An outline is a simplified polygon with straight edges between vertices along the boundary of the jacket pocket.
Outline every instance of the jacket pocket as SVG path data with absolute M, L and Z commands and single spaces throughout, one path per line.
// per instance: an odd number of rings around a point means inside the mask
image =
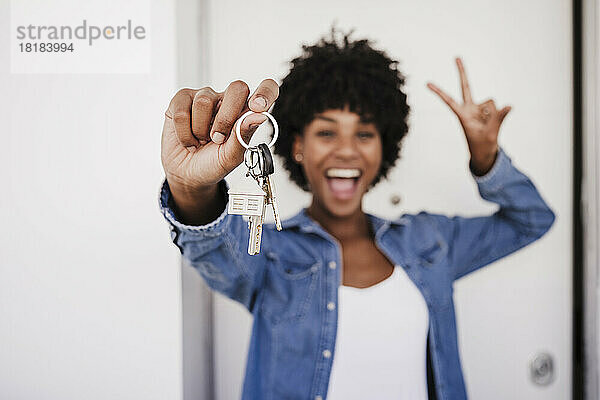
M 440 234 L 434 234 L 427 240 L 423 240 L 423 245 L 419 250 L 417 256 L 417 261 L 421 268 L 421 273 L 426 284 L 427 300 L 430 305 L 437 309 L 446 309 L 452 305 L 452 280 L 449 272 L 451 271 L 448 264 L 449 245 Z
M 300 320 L 305 316 L 315 291 L 319 271 L 321 266 L 321 262 L 307 257 L 294 257 L 268 252 L 267 257 L 268 263 L 264 286 L 264 296 L 262 302 L 261 309 L 266 317 L 274 323 L 296 320 Z
M 436 234 L 431 238 L 423 241 L 423 245 L 418 252 L 418 256 L 420 264 L 425 267 L 430 267 L 440 263 L 447 258 L 448 252 L 448 244 L 440 234 Z

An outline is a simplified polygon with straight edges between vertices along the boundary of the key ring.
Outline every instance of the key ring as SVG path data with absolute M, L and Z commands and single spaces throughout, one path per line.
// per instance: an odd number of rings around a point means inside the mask
M 254 170 L 260 166 L 262 156 L 257 147 L 249 148 L 249 151 L 246 151 L 244 155 L 244 162 L 247 168 L 248 168 L 248 172 L 245 176 L 250 176 L 256 180 L 260 175 L 260 169 L 258 174 Z M 256 159 L 254 158 L 256 154 Z
M 241 124 L 246 117 L 254 113 L 254 111 L 250 110 L 244 114 L 240 117 L 236 123 L 236 135 L 237 139 L 240 143 L 245 149 L 249 149 L 250 145 L 245 143 L 241 136 Z M 273 137 L 271 141 L 268 145 L 269 149 L 274 145 L 278 137 L 279 131 L 278 125 L 274 117 L 269 113 L 265 111 L 260 114 L 266 115 L 273 125 L 274 129 Z

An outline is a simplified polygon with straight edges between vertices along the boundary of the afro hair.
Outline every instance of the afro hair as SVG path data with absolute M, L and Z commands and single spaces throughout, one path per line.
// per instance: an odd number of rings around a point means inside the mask
M 333 27 L 329 38 L 323 37 L 314 45 L 302 45 L 302 55 L 291 60 L 289 72 L 280 85 L 280 95 L 271 112 L 278 122 L 282 134 L 275 145 L 274 152 L 283 158 L 283 163 L 292 180 L 305 191 L 309 190 L 307 180 L 300 164 L 295 161 L 292 155 L 292 148 L 296 135 L 302 135 L 305 127 L 313 120 L 315 115 L 330 109 L 343 109 L 347 106 L 350 111 L 373 120 L 381 136 L 382 144 L 382 163 L 378 174 L 372 183 L 372 187 L 386 176 L 399 157 L 401 142 L 408 130 L 407 120 L 410 108 L 407 102 L 407 97 L 403 90 L 405 79 L 403 75 L 398 69 L 399 62 L 390 58 L 382 51 L 373 48 L 369 39 L 350 41 L 351 32 L 344 34 L 340 44 L 337 39 L 335 27 Z

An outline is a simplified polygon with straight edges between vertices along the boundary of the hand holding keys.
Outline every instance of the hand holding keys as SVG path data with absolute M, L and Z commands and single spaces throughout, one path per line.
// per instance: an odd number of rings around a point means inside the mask
M 252 147 L 245 143 L 241 137 L 240 128 L 242 121 L 253 112 L 249 111 L 240 117 L 235 127 L 237 139 L 246 150 L 244 156 L 244 162 L 248 170 L 246 176 L 250 176 L 255 179 L 264 194 L 256 194 L 229 190 L 229 202 L 228 213 L 231 214 L 248 216 L 250 233 L 248 253 L 254 255 L 260 253 L 260 248 L 265 208 L 268 203 L 272 206 L 277 231 L 282 229 L 277 206 L 274 186 L 269 176 L 274 172 L 274 164 L 272 154 L 269 148 L 276 142 L 278 135 L 278 125 L 272 115 L 267 112 L 262 112 L 272 121 L 274 128 L 273 140 L 267 145 L 263 143 Z

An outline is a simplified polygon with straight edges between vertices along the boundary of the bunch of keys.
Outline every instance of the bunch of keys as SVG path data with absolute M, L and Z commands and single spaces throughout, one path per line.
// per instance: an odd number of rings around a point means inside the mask
M 260 252 L 263 224 L 266 205 L 272 205 L 276 228 L 279 232 L 282 228 L 275 193 L 274 186 L 270 178 L 274 171 L 274 164 L 272 154 L 269 148 L 273 146 L 278 137 L 278 125 L 273 116 L 267 112 L 261 112 L 272 121 L 274 129 L 273 140 L 267 145 L 263 143 L 250 147 L 241 137 L 240 128 L 243 120 L 254 111 L 248 111 L 240 117 L 236 124 L 236 138 L 246 150 L 244 156 L 244 162 L 249 171 L 245 175 L 252 177 L 258 184 L 261 190 L 259 194 L 229 190 L 229 201 L 228 214 L 243 215 L 249 218 L 248 224 L 250 233 L 248 249 L 248 254 L 255 255 Z

